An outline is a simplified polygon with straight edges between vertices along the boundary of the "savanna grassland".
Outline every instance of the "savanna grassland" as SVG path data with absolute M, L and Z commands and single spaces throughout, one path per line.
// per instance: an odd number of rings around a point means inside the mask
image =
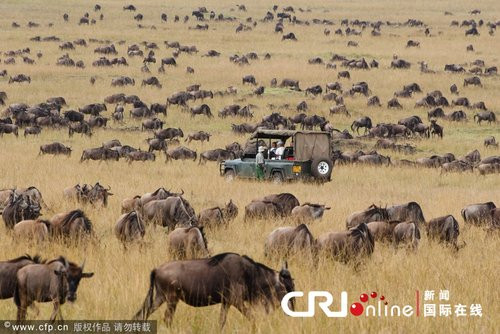
M 500 111 L 500 76 L 481 77 L 484 87 L 462 87 L 463 79 L 472 75 L 443 72 L 445 63 L 467 64 L 480 58 L 489 66 L 499 66 L 500 43 L 498 33 L 490 37 L 486 27 L 480 28 L 480 37 L 464 37 L 464 28 L 450 27 L 451 20 L 482 19 L 486 22 L 500 20 L 500 6 L 496 0 L 416 1 L 289 1 L 285 4 L 312 10 L 294 13 L 299 20 L 332 19 L 334 26 L 284 24 L 284 32 L 295 32 L 298 42 L 281 41 L 281 35 L 273 33 L 275 22 L 260 22 L 273 3 L 261 0 L 246 2 L 247 12 L 240 12 L 233 1 L 131 1 L 137 8 L 135 14 L 121 10 L 129 1 L 100 0 L 104 21 L 93 9 L 95 2 L 50 0 L 1 0 L 0 5 L 0 51 L 30 48 L 36 65 L 23 64 L 19 56 L 14 65 L 0 64 L 11 75 L 23 73 L 31 76 L 31 84 L 8 84 L 8 77 L 0 78 L 0 90 L 8 94 L 7 104 L 21 102 L 33 105 L 53 96 L 63 96 L 72 110 L 115 93 L 136 94 L 147 103 L 164 103 L 169 95 L 197 82 L 206 90 L 223 90 L 232 85 L 238 88 L 238 95 L 204 100 L 214 112 L 231 103 L 256 104 L 254 122 L 271 113 L 268 104 L 291 105 L 280 112 L 291 117 L 297 104 L 306 99 L 310 113 L 324 115 L 339 130 L 347 129 L 358 116 L 370 116 L 374 123 L 393 122 L 416 113 L 427 123 L 427 109 L 414 109 L 415 101 L 424 94 L 401 100 L 403 110 L 388 110 L 385 103 L 404 85 L 417 81 L 425 93 L 439 88 L 451 102 L 450 85 L 456 83 L 462 95 L 474 102 L 484 101 L 489 110 Z M 321 258 L 316 268 L 299 257 L 288 259 L 297 290 L 328 290 L 338 299 L 340 291 L 348 291 L 350 304 L 361 292 L 380 291 L 395 305 L 414 304 L 415 290 L 450 290 L 450 305 L 481 303 L 483 317 L 417 318 L 328 318 L 322 314 L 310 319 L 287 318 L 279 309 L 269 315 L 257 313 L 254 331 L 267 333 L 496 333 L 500 325 L 499 292 L 499 236 L 483 229 L 464 225 L 459 211 L 467 204 L 492 201 L 500 206 L 500 176 L 496 175 L 481 176 L 476 172 L 441 174 L 439 170 L 396 167 L 336 166 L 330 182 L 321 186 L 301 182 L 280 185 L 236 180 L 228 184 L 219 174 L 217 163 L 202 165 L 192 161 L 165 163 L 163 153 L 154 162 L 138 163 L 114 162 L 79 162 L 82 150 L 116 138 L 124 144 L 147 149 L 146 139 L 153 133 L 125 130 L 142 124 L 129 118 L 127 105 L 124 124 L 109 122 L 106 129 L 96 129 L 92 137 L 68 136 L 67 129 L 43 129 L 42 135 L 29 137 L 6 135 L 0 138 L 0 189 L 33 185 L 40 189 L 50 209 L 43 210 L 43 217 L 81 207 L 93 222 L 99 242 L 69 247 L 53 243 L 37 244 L 14 240 L 2 223 L 0 229 L 1 260 L 35 252 L 49 259 L 61 254 L 76 262 L 86 258 L 86 268 L 95 272 L 94 277 L 81 283 L 76 303 L 62 306 L 65 319 L 130 319 L 140 306 L 148 289 L 150 270 L 168 260 L 166 232 L 148 225 L 144 247 L 132 246 L 125 250 L 112 232 L 121 211 L 121 200 L 162 187 L 176 191 L 185 190 L 185 197 L 197 211 L 233 200 L 241 210 L 239 216 L 225 229 L 206 231 L 210 254 L 230 251 L 245 254 L 278 270 L 281 261 L 266 259 L 263 250 L 265 238 L 274 228 L 293 224 L 287 220 L 243 222 L 244 206 L 254 198 L 277 192 L 291 192 L 302 202 L 324 203 L 333 208 L 320 220 L 309 225 L 314 236 L 328 231 L 345 229 L 345 217 L 374 203 L 384 206 L 411 201 L 419 202 L 427 220 L 452 213 L 460 223 L 460 241 L 467 245 L 458 252 L 428 241 L 424 233 L 417 252 L 396 251 L 390 246 L 376 243 L 374 255 L 359 269 Z M 268 87 L 272 77 L 299 79 L 301 88 L 336 81 L 339 70 L 306 63 L 312 56 L 329 60 L 334 53 L 353 58 L 377 59 L 379 69 L 351 70 L 351 80 L 339 80 L 347 90 L 355 82 L 366 81 L 384 106 L 367 109 L 365 97 L 344 98 L 352 117 L 327 114 L 331 103 L 290 90 Z M 387 150 L 378 151 L 396 161 L 452 152 L 457 157 L 477 148 L 483 157 L 499 154 L 497 149 L 483 148 L 483 138 L 493 135 L 500 139 L 500 123 L 478 125 L 471 120 L 475 110 L 466 110 L 469 122 L 438 121 L 444 128 L 444 139 L 407 140 L 417 146 L 417 153 L 409 156 Z M 173 105 L 164 119 L 167 127 L 181 127 L 185 133 L 202 130 L 212 133 L 210 142 L 188 144 L 199 153 L 237 141 L 244 143 L 248 137 L 237 137 L 230 131 L 232 123 L 243 123 L 245 119 L 193 117 Z M 150 66 L 151 74 L 141 73 L 142 57 L 126 57 L 127 45 L 144 42 L 157 42 L 156 61 L 173 53 L 163 45 L 166 40 L 198 47 L 198 54 L 182 54 L 177 58 L 178 67 L 167 68 L 165 74 L 158 73 L 159 62 Z M 209 333 L 218 331 L 219 306 L 195 309 L 179 303 L 171 332 L 188 333 Z M 62 190 L 78 183 L 97 183 L 110 186 L 113 193 L 107 208 L 96 208 L 63 201 Z M 422 20 L 431 30 L 427 37 L 422 27 L 382 27 L 380 37 L 371 37 L 369 27 L 359 36 L 334 36 L 342 18 L 376 21 L 406 22 L 410 18 Z M 98 43 L 62 52 L 57 45 L 80 38 L 113 41 L 120 56 L 125 56 L 130 66 L 92 67 Z M 185 24 L 181 19 L 199 6 L 239 19 L 233 22 L 208 21 L 209 31 L 189 29 L 197 24 L 192 16 Z M 72 157 L 38 156 L 39 146 L 56 140 L 72 147 Z M 252 332 L 252 323 L 232 308 L 224 332 Z M 252 73 L 267 90 L 261 98 L 249 96 L 253 88 L 241 85 L 241 77 Z M 72 59 L 85 61 L 86 69 L 55 66 L 56 59 L 67 51 Z M 15 319 L 17 310 L 12 300 L 1 300 L 0 319 Z M 235 65 L 227 58 L 255 51 L 260 57 L 246 66 Z M 394 54 L 412 63 L 409 70 L 390 70 L 389 66 Z M 110 87 L 111 79 L 123 75 L 135 78 L 136 86 Z M 234 29 L 249 16 L 259 23 L 253 30 L 236 34 Z M 151 75 L 157 76 L 164 88 L 140 87 L 141 80 Z M 40 315 L 29 312 L 29 319 L 47 319 L 53 305 L 40 303 Z M 76 24 L 86 11 L 98 23 L 85 27 Z M 32 42 L 31 36 L 58 36 L 62 42 Z M 425 60 L 436 74 L 421 74 L 417 62 Z M 221 53 L 220 58 L 201 57 L 211 48 Z M 420 48 L 405 48 L 408 39 L 420 40 Z M 142 30 L 132 16 L 143 13 Z M 478 7 L 483 12 L 473 17 L 468 12 Z M 41 27 L 27 28 L 28 21 L 38 22 Z M 349 39 L 359 43 L 359 47 L 346 47 Z M 162 307 L 151 319 L 162 320 Z M 168 14 L 168 23 L 161 22 L 160 13 Z M 193 75 L 186 74 L 187 65 L 196 69 Z M 307 305 L 304 299 L 297 304 L 302 311 Z M 465 52 L 468 44 L 473 44 L 475 52 Z M 12 21 L 19 22 L 21 28 L 11 28 Z M 333 31 L 328 37 L 323 34 L 325 27 Z M 69 22 L 63 22 L 63 13 L 69 13 Z M 93 86 L 88 82 L 91 76 L 98 78 Z M 172 22 L 175 14 L 180 15 L 181 22 Z M 113 105 L 102 115 L 110 117 Z M 369 149 L 375 141 L 363 141 Z M 267 52 L 273 57 L 269 60 L 262 59 Z M 162 323 L 160 332 L 169 331 Z M 446 113 L 460 109 L 448 107 Z M 36 59 L 38 50 L 44 55 Z

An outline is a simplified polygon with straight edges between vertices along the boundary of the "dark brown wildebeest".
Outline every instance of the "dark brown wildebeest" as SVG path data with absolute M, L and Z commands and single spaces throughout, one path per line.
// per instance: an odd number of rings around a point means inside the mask
M 177 63 L 174 57 L 168 57 L 161 59 L 161 65 L 177 66 Z
M 169 252 L 173 259 L 192 259 L 208 257 L 209 256 L 208 245 L 205 235 L 203 231 L 203 227 L 179 227 L 168 234 L 169 246 Z
M 437 124 L 436 120 L 431 120 L 431 125 L 430 123 L 429 131 L 432 137 L 435 135 L 440 136 L 438 137 L 443 138 L 443 127 Z
M 143 80 L 141 86 L 149 85 L 150 86 L 154 86 L 160 89 L 162 88 L 162 86 L 158 79 L 158 78 L 155 77 L 153 76 Z
M 420 206 L 417 202 L 409 202 L 404 204 L 389 206 L 391 207 L 386 208 L 388 220 L 393 221 L 413 221 L 425 225 L 425 219 L 422 210 Z
M 210 108 L 207 104 L 203 104 L 198 106 L 193 107 L 190 109 L 191 117 L 193 117 L 197 115 L 205 115 L 210 118 L 214 117 L 213 116 L 211 112 Z
M 388 101 L 387 106 L 390 109 L 403 109 L 403 107 L 396 98 L 392 98 L 392 99 Z
M 172 230 L 177 226 L 185 227 L 189 227 L 197 224 L 197 217 L 194 215 L 190 215 L 183 201 L 180 197 L 174 197 L 172 196 L 165 199 L 153 200 L 148 202 L 142 206 L 140 214 L 144 222 L 152 222 Z
M 29 127 L 26 127 L 24 131 L 24 137 L 26 137 L 28 135 L 37 135 L 41 133 L 41 127 L 37 126 L 33 126 Z
M 364 117 L 362 117 L 356 120 L 352 123 L 351 128 L 352 131 L 356 131 L 358 134 L 359 136 L 359 128 L 363 127 L 364 129 L 365 127 L 365 135 L 372 127 L 372 122 L 370 118 L 366 116 Z
M 63 113 L 65 119 L 67 119 L 72 122 L 80 122 L 84 121 L 84 115 L 83 113 L 72 110 L 70 110 Z
M 130 116 L 133 118 L 149 117 L 153 117 L 154 116 L 154 112 L 149 109 L 149 108 L 145 106 L 140 106 L 142 107 L 137 107 L 133 108 L 130 112 Z
M 159 151 L 163 151 L 166 155 L 167 151 L 167 145 L 166 141 L 161 139 L 155 138 L 149 138 L 146 140 L 149 146 L 148 151 L 148 152 Z
M 182 160 L 191 159 L 195 162 L 197 158 L 197 154 L 196 151 L 190 150 L 189 148 L 182 146 L 176 148 L 168 150 L 166 154 L 166 162 L 170 161 L 171 159 L 176 160 Z
M 480 175 L 483 175 L 500 173 L 500 163 L 480 163 L 477 167 L 477 168 L 479 171 Z
M 393 234 L 395 226 L 401 222 L 399 221 L 373 221 L 366 224 L 372 235 L 375 241 L 380 242 L 389 241 L 393 241 Z
M 279 86 L 281 88 L 290 88 L 294 90 L 300 91 L 299 85 L 299 81 L 297 80 L 295 80 L 286 78 L 282 80 Z
M 38 220 L 23 220 L 14 225 L 13 231 L 13 235 L 15 239 L 20 239 L 29 240 L 33 242 L 42 242 L 48 240 L 50 233 L 50 222 L 46 220 L 36 219 Z
M 185 141 L 189 143 L 193 140 L 197 141 L 201 141 L 202 143 L 206 140 L 208 142 L 210 140 L 211 134 L 208 133 L 204 131 L 200 131 L 196 132 L 188 134 L 185 140 Z
M 421 238 L 420 231 L 418 225 L 419 224 L 415 222 L 410 221 L 404 222 L 399 223 L 394 227 L 393 234 L 393 242 L 396 247 L 401 244 L 406 244 L 413 249 L 416 250 L 418 246 L 419 242 Z
M 40 150 L 39 155 L 46 154 L 51 154 L 56 155 L 61 154 L 70 156 L 71 154 L 71 148 L 67 147 L 62 144 L 58 142 L 54 142 L 54 143 L 43 145 L 40 146 Z
M 140 203 L 141 196 L 137 195 L 132 198 L 127 198 L 122 201 L 121 206 L 121 213 L 127 213 L 133 211 L 134 209 L 139 207 Z
M 150 110 L 156 114 L 162 113 L 165 117 L 167 114 L 167 109 L 166 105 L 161 104 L 157 103 L 152 103 L 150 107 Z
M 282 41 L 284 40 L 288 40 L 297 41 L 297 39 L 294 33 L 292 32 L 289 33 L 282 36 Z
M 49 320 L 54 321 L 58 315 L 63 321 L 60 306 L 64 304 L 67 300 L 73 303 L 77 298 L 77 290 L 81 279 L 93 277 L 93 273 L 87 273 L 83 272 L 85 261 L 79 266 L 72 262 L 67 261 L 64 257 L 60 256 L 59 258 L 42 264 L 30 264 L 25 266 L 18 270 L 16 277 L 17 277 L 16 287 L 14 295 L 14 300 L 18 308 L 17 315 L 17 321 L 25 321 L 27 308 L 35 302 L 53 302 L 54 309 Z
M 257 83 L 254 75 L 247 75 L 242 78 L 242 84 L 248 84 L 257 85 Z
M 12 133 L 13 134 L 17 137 L 18 137 L 18 126 L 13 124 L 10 124 L 0 123 L 0 136 L 4 136 L 2 135 L 6 133 L 8 134 Z
M 408 69 L 411 67 L 411 63 L 402 59 L 394 59 L 391 63 L 390 67 L 393 69 Z
M 206 161 L 215 161 L 220 162 L 224 160 L 235 159 L 236 157 L 235 153 L 232 151 L 227 150 L 223 149 L 216 149 L 212 150 L 209 150 L 201 153 L 199 157 L 199 164 L 206 163 Z
M 479 86 L 481 87 L 483 86 L 479 77 L 477 76 L 473 76 L 475 77 L 466 78 L 464 79 L 463 86 L 465 87 L 469 85 Z
M 464 222 L 476 225 L 491 225 L 492 221 L 491 210 L 496 209 L 496 205 L 492 202 L 485 202 L 487 203 L 472 204 L 465 207 L 461 210 L 461 214 L 464 220 Z
M 322 218 L 325 210 L 330 210 L 331 208 L 324 205 L 308 203 L 305 203 L 301 205 L 294 207 L 291 212 L 291 217 L 297 221 L 302 222 L 307 222 L 320 219 Z
M 88 124 L 91 128 L 96 127 L 106 127 L 107 125 L 108 118 L 100 116 L 91 116 L 88 121 Z
M 115 236 L 124 244 L 140 240 L 144 237 L 145 233 L 145 228 L 144 224 L 139 216 L 136 211 L 131 211 L 120 216 L 115 225 L 114 230 Z
M 216 207 L 205 209 L 200 212 L 198 216 L 198 225 L 206 227 L 215 227 L 230 223 L 231 221 L 235 219 L 238 214 L 238 208 L 231 199 L 224 207 Z
M 51 231 L 51 235 L 57 238 L 75 238 L 75 240 L 86 235 L 93 235 L 93 227 L 91 221 L 87 217 L 82 210 L 77 209 L 68 212 L 60 213 L 55 215 L 50 219 Z
M 258 304 L 263 305 L 266 310 L 277 307 L 285 294 L 294 291 L 294 283 L 286 265 L 278 272 L 252 260 L 248 257 L 233 253 L 223 253 L 206 259 L 202 259 L 168 262 L 152 270 L 150 277 L 150 286 L 143 305 L 133 319 L 140 320 L 145 320 L 166 301 L 168 306 L 165 312 L 165 322 L 170 327 L 178 301 L 182 300 L 189 305 L 197 307 L 222 304 L 219 321 L 221 329 L 224 325 L 230 306 L 234 306 L 244 315 L 248 317 L 250 313 L 249 307 Z M 294 311 L 294 303 L 290 299 L 288 307 Z
M 498 142 L 497 142 L 495 137 L 494 136 L 490 136 L 484 139 L 484 146 L 487 147 L 494 147 L 498 148 L 499 146 Z
M 147 203 L 153 200 L 156 200 L 165 199 L 172 196 L 180 197 L 184 194 L 184 190 L 179 194 L 173 193 L 166 189 L 162 187 L 161 187 L 152 192 L 143 194 L 142 196 L 139 196 L 139 207 L 143 206 Z
M 278 194 L 274 194 L 268 195 L 258 199 L 254 199 L 253 201 L 270 201 L 278 204 L 282 207 L 284 216 L 289 216 L 294 208 L 297 206 L 301 206 L 298 200 L 293 194 L 289 193 L 280 193 Z
M 388 221 L 389 217 L 388 212 L 386 208 L 378 207 L 374 204 L 372 204 L 366 209 L 362 211 L 355 212 L 348 216 L 346 220 L 346 226 L 348 229 L 359 225 L 360 224 L 364 223 L 366 224 L 373 221 Z
M 428 120 L 431 120 L 431 118 L 444 118 L 445 116 L 445 114 L 442 108 L 438 107 L 428 112 Z
M 178 128 L 166 128 L 168 129 L 159 130 L 154 132 L 154 136 L 157 138 L 162 139 L 172 139 L 178 137 L 184 137 L 184 135 L 182 129 Z
M 10 84 L 15 82 L 19 83 L 26 82 L 31 83 L 31 79 L 30 76 L 22 74 L 19 74 L 12 77 L 12 76 L 10 77 L 8 83 Z
M 18 270 L 29 264 L 37 264 L 44 263 L 40 256 L 36 255 L 37 256 L 32 257 L 28 255 L 24 255 L 14 259 L 5 261 L 0 261 L 0 299 L 5 299 L 12 298 L 14 295 L 17 283 L 17 274 Z
M 86 160 L 106 160 L 113 159 L 117 161 L 118 161 L 120 156 L 118 152 L 114 150 L 105 148 L 101 146 L 102 147 L 87 149 L 83 150 L 81 157 L 80 162 L 82 162 Z
M 284 216 L 283 211 L 283 207 L 278 203 L 270 201 L 262 200 L 254 200 L 245 207 L 245 212 L 244 221 L 253 220 L 269 219 L 276 218 Z
M 92 127 L 89 122 L 83 121 L 82 122 L 74 123 L 70 123 L 68 127 L 68 133 L 69 137 L 72 137 L 74 132 L 91 137 L 93 133 L 91 129 Z
M 103 103 L 93 103 L 84 106 L 80 108 L 78 108 L 78 111 L 84 114 L 88 114 L 96 116 L 98 116 L 100 112 L 107 111 L 107 108 L 105 104 Z
M 475 121 L 479 124 L 481 124 L 482 121 L 488 121 L 488 124 L 491 124 L 492 122 L 496 122 L 496 116 L 494 112 L 492 111 L 481 111 L 474 115 L 474 121 Z
M 434 239 L 440 242 L 451 244 L 457 251 L 459 248 L 457 244 L 457 240 L 459 235 L 459 225 L 455 218 L 451 215 L 447 215 L 441 217 L 435 218 L 430 220 L 427 225 L 427 235 L 429 239 Z
M 453 111 L 453 112 L 445 116 L 445 118 L 451 121 L 463 121 L 467 120 L 467 116 L 465 112 L 461 110 L 456 110 L 458 111 Z
M 339 114 L 344 114 L 349 117 L 351 116 L 347 109 L 348 108 L 344 105 L 337 105 L 329 108 L 329 113 L 330 115 Z
M 152 152 L 148 152 L 140 150 L 139 150 L 128 153 L 126 156 L 126 159 L 130 165 L 133 161 L 155 161 L 156 157 L 154 153 Z
M 157 118 L 152 118 L 154 119 L 147 119 L 142 122 L 142 125 L 141 130 L 144 131 L 144 129 L 151 130 L 155 130 L 162 129 L 164 124 L 164 122 Z
M 334 232 L 328 232 L 319 236 L 317 240 L 317 243 L 319 250 L 336 259 L 346 263 L 353 260 L 357 260 L 363 257 L 369 256 L 373 253 L 375 245 L 374 237 L 373 236 L 365 223 L 362 223 L 357 226 L 349 229 L 348 231 Z
M 269 256 L 273 257 L 278 256 L 288 257 L 299 253 L 301 257 L 305 255 L 314 258 L 317 250 L 316 241 L 310 231 L 305 224 L 301 224 L 295 227 L 281 227 L 274 230 L 267 237 L 264 248 L 264 253 L 266 257 Z
M 9 195 L 9 199 L 2 213 L 2 217 L 7 228 L 12 229 L 14 225 L 23 220 L 37 219 L 40 215 L 40 205 L 37 201 L 33 201 L 27 196 L 19 195 L 14 192 Z
M 500 208 L 496 208 L 491 210 L 492 222 L 492 227 L 495 228 L 500 228 Z

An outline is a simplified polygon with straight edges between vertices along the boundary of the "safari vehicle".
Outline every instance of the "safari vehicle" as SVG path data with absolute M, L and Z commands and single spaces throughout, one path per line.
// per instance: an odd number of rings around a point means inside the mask
M 308 180 L 324 182 L 330 181 L 333 167 L 331 144 L 331 136 L 329 132 L 307 131 L 283 130 L 266 130 L 262 129 L 253 133 L 249 141 L 246 145 L 243 155 L 240 159 L 228 160 L 221 162 L 220 167 L 220 173 L 228 180 L 234 179 L 235 177 L 245 179 L 256 179 L 256 154 L 259 146 L 265 146 L 264 155 L 265 159 L 264 178 L 275 182 L 279 182 L 291 180 Z M 284 145 L 284 152 L 280 159 L 276 159 L 272 158 L 269 149 L 274 141 L 281 141 Z

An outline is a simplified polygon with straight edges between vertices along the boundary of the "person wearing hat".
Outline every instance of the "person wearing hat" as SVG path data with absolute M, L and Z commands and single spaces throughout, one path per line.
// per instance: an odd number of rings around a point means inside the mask
M 263 180 L 264 178 L 264 168 L 265 164 L 263 151 L 264 153 L 265 149 L 263 146 L 259 146 L 258 148 L 258 152 L 256 156 L 256 176 L 258 180 Z
M 277 159 L 281 160 L 285 150 L 283 141 L 279 141 L 278 143 L 278 147 L 275 152 L 276 156 L 276 160 Z

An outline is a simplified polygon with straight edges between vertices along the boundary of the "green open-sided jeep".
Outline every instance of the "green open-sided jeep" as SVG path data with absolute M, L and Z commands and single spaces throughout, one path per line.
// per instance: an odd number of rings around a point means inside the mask
M 220 174 L 229 180 L 236 178 L 257 179 L 256 164 L 256 155 L 259 147 L 264 147 L 265 166 L 264 171 L 264 178 L 276 182 L 281 182 L 287 180 L 314 180 L 322 182 L 330 182 L 333 165 L 331 154 L 331 136 L 329 132 L 284 130 L 257 130 L 252 135 L 245 148 L 242 158 L 223 161 L 220 165 Z M 281 143 L 283 154 L 277 156 L 273 154 L 272 146 L 279 141 Z

